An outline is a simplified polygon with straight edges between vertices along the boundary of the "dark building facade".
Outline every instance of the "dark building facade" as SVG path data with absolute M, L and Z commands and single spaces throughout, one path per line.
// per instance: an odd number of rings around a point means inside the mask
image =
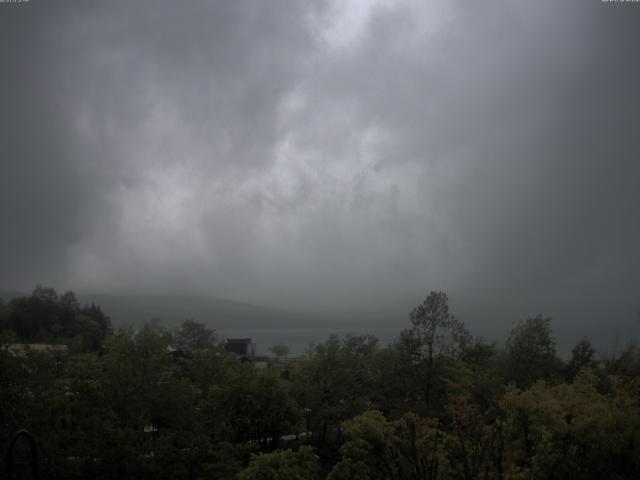
M 225 349 L 229 352 L 233 353 L 241 357 L 245 358 L 249 358 L 253 359 L 256 355 L 256 344 L 252 342 L 252 338 L 240 338 L 236 339 L 226 339 Z

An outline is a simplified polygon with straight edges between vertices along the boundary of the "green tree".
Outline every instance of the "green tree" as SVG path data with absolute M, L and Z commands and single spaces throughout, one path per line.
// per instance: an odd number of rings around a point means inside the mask
M 9 329 L 8 321 L 9 317 L 9 309 L 2 298 L 0 298 L 0 332 L 4 331 Z
M 595 368 L 599 365 L 596 359 L 596 352 L 588 338 L 582 338 L 575 346 L 572 350 L 571 357 L 566 368 L 566 377 L 567 381 L 573 381 L 580 371 L 585 368 Z
M 634 341 L 629 344 L 622 352 L 605 357 L 603 360 L 605 370 L 608 374 L 622 377 L 631 378 L 640 376 L 640 349 L 637 343 Z
M 176 347 L 182 350 L 192 352 L 196 350 L 208 348 L 212 346 L 217 340 L 216 332 L 206 327 L 204 324 L 191 319 L 187 319 L 182 321 L 179 327 L 174 331 L 173 336 Z
M 213 386 L 205 399 L 205 413 L 208 422 L 215 422 L 220 439 L 236 443 L 251 442 L 267 451 L 277 448 L 281 436 L 295 431 L 299 418 L 299 409 L 289 392 L 290 386 L 275 369 L 255 369 L 252 364 L 243 363 L 235 372 L 233 377 L 223 384 Z
M 561 361 L 556 355 L 555 342 L 551 328 L 551 319 L 538 315 L 517 324 L 512 330 L 506 344 L 506 362 L 507 380 L 515 382 L 520 388 L 526 388 L 538 380 L 544 380 L 548 381 L 557 379 L 560 375 Z
M 12 300 L 4 323 L 5 327 L 16 332 L 18 340 L 27 343 L 58 343 L 66 344 L 76 351 L 97 351 L 111 332 L 111 325 L 109 319 L 97 305 L 80 306 L 74 293 L 70 291 L 59 296 L 53 288 L 45 288 L 38 285 L 30 296 L 17 298 Z
M 312 432 L 319 444 L 325 444 L 332 435 L 336 440 L 340 435 L 340 426 L 341 422 L 365 411 L 370 405 L 374 383 L 373 374 L 373 359 L 378 346 L 375 337 L 347 335 L 342 341 L 336 336 L 331 336 L 326 342 L 316 345 L 305 361 L 294 364 L 289 371 L 292 384 L 292 393 L 305 417 L 306 430 Z
M 605 394 L 598 391 L 600 379 L 587 370 L 578 375 L 574 383 L 549 386 L 540 381 L 524 392 L 514 388 L 509 389 L 501 402 L 506 416 L 504 468 L 505 478 L 529 478 L 533 479 L 566 478 L 595 479 L 607 478 L 614 479 L 640 478 L 640 460 L 637 454 L 637 446 L 640 441 L 640 413 L 637 400 L 640 387 L 638 380 L 621 382 L 613 377 L 611 391 Z
M 238 480 L 312 480 L 320 478 L 319 457 L 314 453 L 312 447 L 304 446 L 295 451 L 290 449 L 284 450 L 278 450 L 272 453 L 261 454 L 252 456 L 249 466 L 238 474 Z
M 341 460 L 334 466 L 327 478 L 329 480 L 384 480 L 399 480 L 410 478 L 430 480 L 438 478 L 449 469 L 443 445 L 445 435 L 438 429 L 435 421 L 423 419 L 411 413 L 407 413 L 399 421 L 389 422 L 380 411 L 369 411 L 344 423 L 345 444 L 340 448 Z
M 478 405 L 470 404 L 469 397 L 460 395 L 451 397 L 447 408 L 451 421 L 451 440 L 448 446 L 448 452 L 451 463 L 453 477 L 471 480 L 499 477 L 499 468 L 496 468 L 494 453 L 499 441 L 499 421 L 492 417 L 489 423 Z
M 410 362 L 406 367 L 413 371 L 414 383 L 419 389 L 419 395 L 427 410 L 431 409 L 435 390 L 437 389 L 441 401 L 445 399 L 443 379 L 445 366 L 460 355 L 465 345 L 470 341 L 471 337 L 465 326 L 450 313 L 447 294 L 443 292 L 432 291 L 421 304 L 414 308 L 410 315 L 412 329 L 403 331 L 398 342 L 398 346 L 404 353 L 404 357 Z

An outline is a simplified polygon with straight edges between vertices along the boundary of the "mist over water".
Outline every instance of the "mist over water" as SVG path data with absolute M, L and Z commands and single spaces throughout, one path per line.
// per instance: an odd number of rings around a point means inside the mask
M 271 355 L 270 346 L 281 344 L 290 347 L 290 356 L 300 356 L 309 352 L 313 346 L 326 341 L 330 335 L 337 335 L 343 337 L 349 334 L 357 335 L 372 335 L 377 338 L 381 347 L 389 345 L 399 335 L 399 331 L 393 328 L 367 329 L 289 329 L 267 330 L 222 330 L 218 332 L 222 339 L 233 338 L 251 338 L 256 345 L 256 351 L 258 355 Z

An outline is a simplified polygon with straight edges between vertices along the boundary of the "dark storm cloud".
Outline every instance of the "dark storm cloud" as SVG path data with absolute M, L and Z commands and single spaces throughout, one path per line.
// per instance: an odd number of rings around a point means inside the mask
M 437 254 L 447 259 L 421 278 L 431 286 L 444 285 L 467 301 L 467 312 L 490 297 L 488 314 L 504 309 L 514 315 L 542 310 L 564 316 L 564 320 L 576 323 L 612 316 L 633 321 L 637 305 L 639 257 L 635 251 L 640 231 L 636 217 L 639 143 L 636 119 L 640 108 L 637 90 L 639 72 L 633 51 L 637 38 L 633 25 L 639 12 L 596 3 L 522 2 L 508 6 L 497 2 L 455 9 L 447 26 L 437 35 L 408 40 L 396 32 L 418 31 L 416 16 L 401 10 L 373 17 L 369 38 L 327 73 L 346 100 L 358 99 L 358 117 L 377 123 L 396 135 L 392 151 L 380 159 L 380 168 L 391 171 L 402 162 L 419 165 L 419 199 L 424 209 L 417 222 L 433 221 L 421 239 L 437 244 Z M 429 269 L 433 260 L 417 257 L 414 265 Z M 413 290 L 413 286 L 401 282 L 400 289 Z M 354 58 L 366 58 L 364 65 Z
M 25 6 L 2 6 L 2 152 L 2 285 L 26 287 L 38 281 L 57 282 L 82 290 L 175 290 L 275 304 L 329 309 L 408 310 L 428 289 L 447 289 L 462 317 L 485 331 L 502 330 L 511 321 L 542 310 L 572 328 L 600 321 L 632 322 L 637 308 L 640 226 L 636 212 L 640 199 L 640 137 L 638 131 L 640 68 L 637 59 L 639 5 L 587 2 L 338 2 L 327 4 L 234 2 L 32 3 Z
M 156 188 L 154 174 L 172 176 L 172 168 L 196 169 L 200 174 L 214 176 L 223 171 L 238 170 L 241 175 L 268 162 L 276 133 L 272 115 L 280 97 L 289 87 L 301 54 L 311 43 L 305 27 L 305 14 L 294 2 L 284 3 L 277 9 L 244 2 L 198 2 L 185 9 L 172 2 L 108 2 L 33 2 L 28 5 L 4 5 L 0 14 L 2 42 L 2 156 L 3 284 L 26 286 L 36 281 L 65 282 L 76 268 L 77 259 L 70 257 L 72 247 L 96 241 L 108 245 L 109 254 L 119 255 L 117 242 L 125 205 L 119 200 L 129 192 Z

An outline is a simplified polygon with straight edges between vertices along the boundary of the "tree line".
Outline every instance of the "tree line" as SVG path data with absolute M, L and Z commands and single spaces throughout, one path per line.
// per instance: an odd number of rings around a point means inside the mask
M 517 322 L 503 346 L 476 337 L 450 312 L 447 294 L 433 291 L 410 313 L 408 325 L 391 345 L 381 347 L 373 335 L 332 336 L 283 368 L 259 368 L 226 352 L 214 332 L 191 319 L 172 329 L 150 321 L 140 329 L 120 328 L 113 331 L 107 316 L 96 306 L 80 306 L 72 293 L 59 296 L 51 289 L 37 288 L 32 295 L 0 305 L 0 423 L 3 432 L 0 447 L 5 451 L 11 432 L 25 427 L 35 435 L 41 452 L 42 471 L 51 478 L 292 480 L 297 479 L 357 480 L 380 479 L 619 479 L 640 478 L 640 354 L 635 344 L 615 356 L 599 356 L 588 339 L 580 339 L 566 362 L 557 354 L 550 319 L 539 315 Z M 11 343 L 67 343 L 67 352 L 12 351 Z

